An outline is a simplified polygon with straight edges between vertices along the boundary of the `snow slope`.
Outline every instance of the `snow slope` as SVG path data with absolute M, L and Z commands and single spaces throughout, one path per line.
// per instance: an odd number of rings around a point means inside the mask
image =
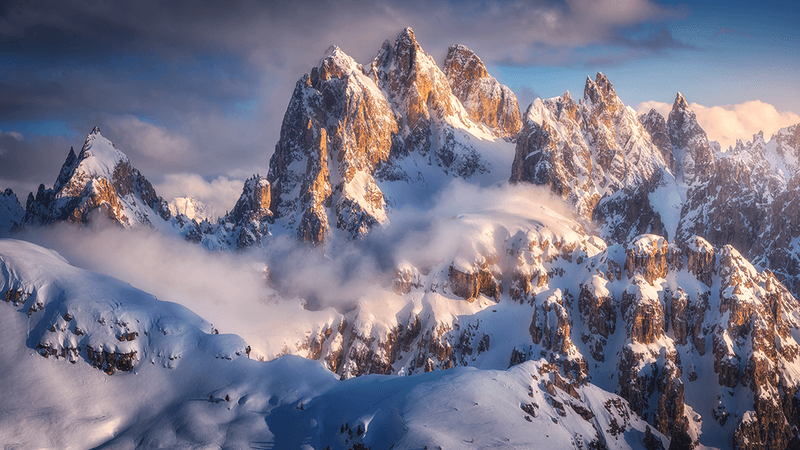
M 508 370 L 459 369 L 406 377 L 368 376 L 341 382 L 318 362 L 288 355 L 266 363 L 248 359 L 239 336 L 214 334 L 212 326 L 180 305 L 164 302 L 115 279 L 76 268 L 54 252 L 26 242 L 0 239 L 0 289 L 6 299 L 0 319 L 0 380 L 4 413 L 0 415 L 0 440 L 14 448 L 310 448 L 320 449 L 453 447 L 486 448 L 584 448 L 593 441 L 603 442 L 610 448 L 643 448 L 648 426 L 629 411 L 625 400 L 593 386 L 565 382 L 545 361 L 531 361 Z M 118 354 L 135 352 L 130 365 L 110 370 L 107 361 L 98 371 L 88 347 Z M 128 341 L 128 333 L 140 333 Z M 665 444 L 664 436 L 652 433 Z

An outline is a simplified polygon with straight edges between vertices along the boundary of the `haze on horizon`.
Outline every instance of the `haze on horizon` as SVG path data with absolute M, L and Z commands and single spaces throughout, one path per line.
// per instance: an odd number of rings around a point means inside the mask
M 193 195 L 220 211 L 231 207 L 240 192 L 243 179 L 256 172 L 265 174 L 277 139 L 282 117 L 297 79 L 313 67 L 332 43 L 363 64 L 369 63 L 385 39 L 393 40 L 404 27 L 412 26 L 422 47 L 441 64 L 448 45 L 459 42 L 470 47 L 487 63 L 490 73 L 517 93 L 522 111 L 537 97 L 550 98 L 568 90 L 580 98 L 585 78 L 599 71 L 608 75 L 622 101 L 643 113 L 652 108 L 668 112 L 677 91 L 684 93 L 710 137 L 726 147 L 763 129 L 767 138 L 779 128 L 800 122 L 800 80 L 795 73 L 800 64 L 800 5 L 783 2 L 682 2 L 642 0 L 576 0 L 516 2 L 495 0 L 434 2 L 239 2 L 223 5 L 211 2 L 96 4 L 74 1 L 4 4 L 0 10 L 0 38 L 4 63 L 0 69 L 0 189 L 12 188 L 21 201 L 41 183 L 51 186 L 71 145 L 79 149 L 87 133 L 97 124 L 153 183 L 163 198 Z

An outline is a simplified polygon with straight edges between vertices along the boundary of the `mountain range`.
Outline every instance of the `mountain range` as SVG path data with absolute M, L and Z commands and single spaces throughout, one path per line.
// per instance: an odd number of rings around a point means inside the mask
M 191 196 L 166 202 L 120 149 L 93 128 L 78 155 L 71 148 L 53 186 L 28 195 L 24 209 L 10 189 L 0 195 L 0 234 L 16 237 L 61 223 L 84 225 L 107 222 L 122 228 L 147 229 L 193 243 L 212 252 L 268 252 L 290 240 L 298 251 L 329 265 L 343 263 L 342 254 L 380 254 L 377 273 L 358 279 L 359 293 L 334 307 L 301 297 L 301 318 L 292 332 L 265 330 L 264 346 L 246 336 L 223 334 L 184 306 L 162 301 L 113 278 L 73 267 L 54 251 L 13 239 L 0 240 L 0 291 L 9 312 L 1 328 L 4 366 L 17 368 L 3 376 L 5 386 L 35 391 L 35 383 L 15 376 L 31 372 L 41 379 L 57 378 L 74 390 L 84 376 L 92 386 L 114 380 L 92 397 L 96 408 L 84 416 L 77 407 L 46 399 L 39 406 L 13 405 L 54 432 L 40 436 L 0 418 L 0 436 L 26 447 L 162 448 L 184 446 L 345 449 L 386 448 L 698 448 L 779 449 L 800 447 L 800 304 L 800 124 L 723 149 L 708 137 L 680 92 L 667 118 L 654 110 L 640 116 L 620 100 L 606 75 L 587 78 L 582 98 L 537 99 L 522 113 L 512 91 L 492 77 L 479 57 L 464 45 L 451 45 L 441 69 L 407 27 L 394 42 L 386 41 L 370 63 L 362 66 L 335 45 L 295 86 L 266 175 L 246 179 L 239 199 L 227 214 L 215 220 Z M 279 304 L 296 300 L 290 274 L 303 269 L 268 257 L 262 282 Z

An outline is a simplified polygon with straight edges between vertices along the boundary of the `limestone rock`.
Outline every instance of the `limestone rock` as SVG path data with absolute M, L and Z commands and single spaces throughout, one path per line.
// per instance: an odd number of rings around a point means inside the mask
M 474 52 L 464 45 L 454 44 L 448 48 L 448 52 L 444 62 L 444 71 L 453 93 L 462 103 L 472 119 L 476 122 L 484 124 L 495 131 L 498 136 L 508 139 L 515 139 L 522 126 L 518 102 L 513 92 L 507 87 L 499 83 L 494 77 L 490 76 L 483 62 Z

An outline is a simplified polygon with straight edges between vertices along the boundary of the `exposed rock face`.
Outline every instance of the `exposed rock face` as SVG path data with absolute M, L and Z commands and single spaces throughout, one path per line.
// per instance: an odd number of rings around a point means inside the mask
M 25 211 L 20 204 L 18 198 L 11 189 L 6 189 L 0 196 L 0 236 L 5 235 L 14 228 L 20 225 L 25 215 Z
M 393 201 L 384 197 L 384 183 L 424 183 L 430 172 L 425 166 L 438 166 L 446 174 L 466 178 L 492 169 L 471 143 L 468 136 L 471 132 L 507 137 L 513 128 L 513 111 L 517 104 L 509 90 L 490 77 L 485 80 L 491 90 L 472 94 L 471 98 L 486 104 L 496 102 L 504 108 L 502 114 L 484 118 L 495 131 L 471 118 L 451 89 L 448 78 L 418 44 L 412 30 L 408 28 L 401 33 L 393 45 L 386 41 L 369 67 L 363 67 L 334 46 L 319 65 L 298 81 L 283 121 L 280 138 L 270 162 L 268 178 L 272 187 L 271 211 L 282 227 L 294 230 L 299 240 L 316 244 L 324 243 L 334 227 L 351 239 L 363 238 L 376 224 L 386 223 L 386 206 Z M 465 79 L 473 73 L 453 71 L 451 81 L 479 85 L 483 79 Z M 493 98 L 498 88 L 502 99 Z
M 96 126 L 89 135 L 78 157 L 71 148 L 68 156 L 52 189 L 47 189 L 41 184 L 35 197 L 29 194 L 24 221 L 25 225 L 45 225 L 56 222 L 87 223 L 95 215 L 105 216 L 114 223 L 127 227 L 142 225 L 151 225 L 154 220 L 168 220 L 171 216 L 166 202 L 158 196 L 149 181 L 131 165 L 126 155 L 115 148 L 113 144 L 102 136 Z
M 181 229 L 184 236 L 189 242 L 200 243 L 211 249 L 221 249 L 242 250 L 255 245 L 264 245 L 270 235 L 270 227 L 274 222 L 273 214 L 270 207 L 272 197 L 270 184 L 264 176 L 254 175 L 245 181 L 242 193 L 231 211 L 213 224 L 206 220 L 200 222 L 196 219 L 182 215 L 178 215 L 175 220 L 177 226 Z
M 669 163 L 659 147 L 654 144 L 650 133 L 643 127 L 635 113 L 618 99 L 610 81 L 599 72 L 595 81 L 587 79 L 583 99 L 576 103 L 568 93 L 561 97 L 542 101 L 537 99 L 526 111 L 518 141 L 510 179 L 511 183 L 526 182 L 549 186 L 555 194 L 575 205 L 579 213 L 588 220 L 593 219 L 604 225 L 603 236 L 617 242 L 622 242 L 644 232 L 661 232 L 663 227 L 647 196 L 668 172 Z M 620 198 L 614 194 L 624 189 L 625 194 Z M 642 221 L 630 220 L 642 216 Z M 639 201 L 630 201 L 631 196 Z
M 480 263 L 465 267 L 450 265 L 448 272 L 448 276 L 451 290 L 454 294 L 470 302 L 474 301 L 480 294 L 498 301 L 502 290 L 502 275 L 496 265 L 497 259 L 497 255 L 491 255 Z
M 629 279 L 637 275 L 642 275 L 645 280 L 652 286 L 654 281 L 659 278 L 664 278 L 669 268 L 681 268 L 680 255 L 680 251 L 676 248 L 670 246 L 664 238 L 651 235 L 643 235 L 638 237 L 629 244 L 626 251 L 626 258 L 625 267 Z
M 233 230 L 229 233 L 235 240 L 237 249 L 243 249 L 253 245 L 262 243 L 262 239 L 269 234 L 267 225 L 272 222 L 272 213 L 270 209 L 271 195 L 270 185 L 266 178 L 257 175 L 245 181 L 243 192 L 231 212 L 220 220 L 220 225 Z
M 679 149 L 679 153 L 676 157 L 679 174 L 682 174 L 682 182 L 689 185 L 702 178 L 713 171 L 715 166 L 715 161 L 713 150 L 705 132 L 697 122 L 695 114 L 689 107 L 687 102 L 681 94 L 678 92 L 667 121 L 672 148 Z
M 509 139 L 515 139 L 522 126 L 519 107 L 516 97 L 511 90 L 489 75 L 481 59 L 471 50 L 464 45 L 454 44 L 448 48 L 448 52 L 444 64 L 444 72 L 450 84 L 452 92 L 462 103 L 472 119 L 477 122 L 482 123 L 493 129 L 497 135 Z
M 682 241 L 694 235 L 702 236 L 715 246 L 731 245 L 759 266 L 768 268 L 797 295 L 800 288 L 796 278 L 800 271 L 800 256 L 793 249 L 792 242 L 800 236 L 800 223 L 796 213 L 800 210 L 800 178 L 797 174 L 800 167 L 798 135 L 800 127 L 796 125 L 779 130 L 768 143 L 761 133 L 754 135 L 751 142 L 738 142 L 736 146 L 726 152 L 715 152 L 713 170 L 701 177 L 690 187 L 681 215 L 677 239 Z
M 696 276 L 698 280 L 710 287 L 712 282 L 712 275 L 714 274 L 715 262 L 715 255 L 713 246 L 706 240 L 698 236 L 693 236 L 685 242 L 684 250 L 687 257 L 687 267 L 688 271 Z
M 666 121 L 663 116 L 654 109 L 652 109 L 646 114 L 639 115 L 639 121 L 650 134 L 653 143 L 660 151 L 664 161 L 668 163 L 668 168 L 672 173 L 676 173 L 677 167 L 672 148 L 672 143 Z
M 330 213 L 335 219 L 333 223 L 347 231 L 352 238 L 366 234 L 371 226 L 385 219 L 383 195 L 375 183 L 373 174 L 379 162 L 387 159 L 392 145 L 392 136 L 398 129 L 397 122 L 387 101 L 371 80 L 362 73 L 359 65 L 337 48 L 332 48 L 329 55 L 313 70 L 298 82 L 283 121 L 281 136 L 271 160 L 268 178 L 272 187 L 270 209 L 276 218 L 285 218 L 288 226 L 297 230 L 298 239 L 317 244 L 323 242 L 331 227 L 328 208 L 335 205 Z

